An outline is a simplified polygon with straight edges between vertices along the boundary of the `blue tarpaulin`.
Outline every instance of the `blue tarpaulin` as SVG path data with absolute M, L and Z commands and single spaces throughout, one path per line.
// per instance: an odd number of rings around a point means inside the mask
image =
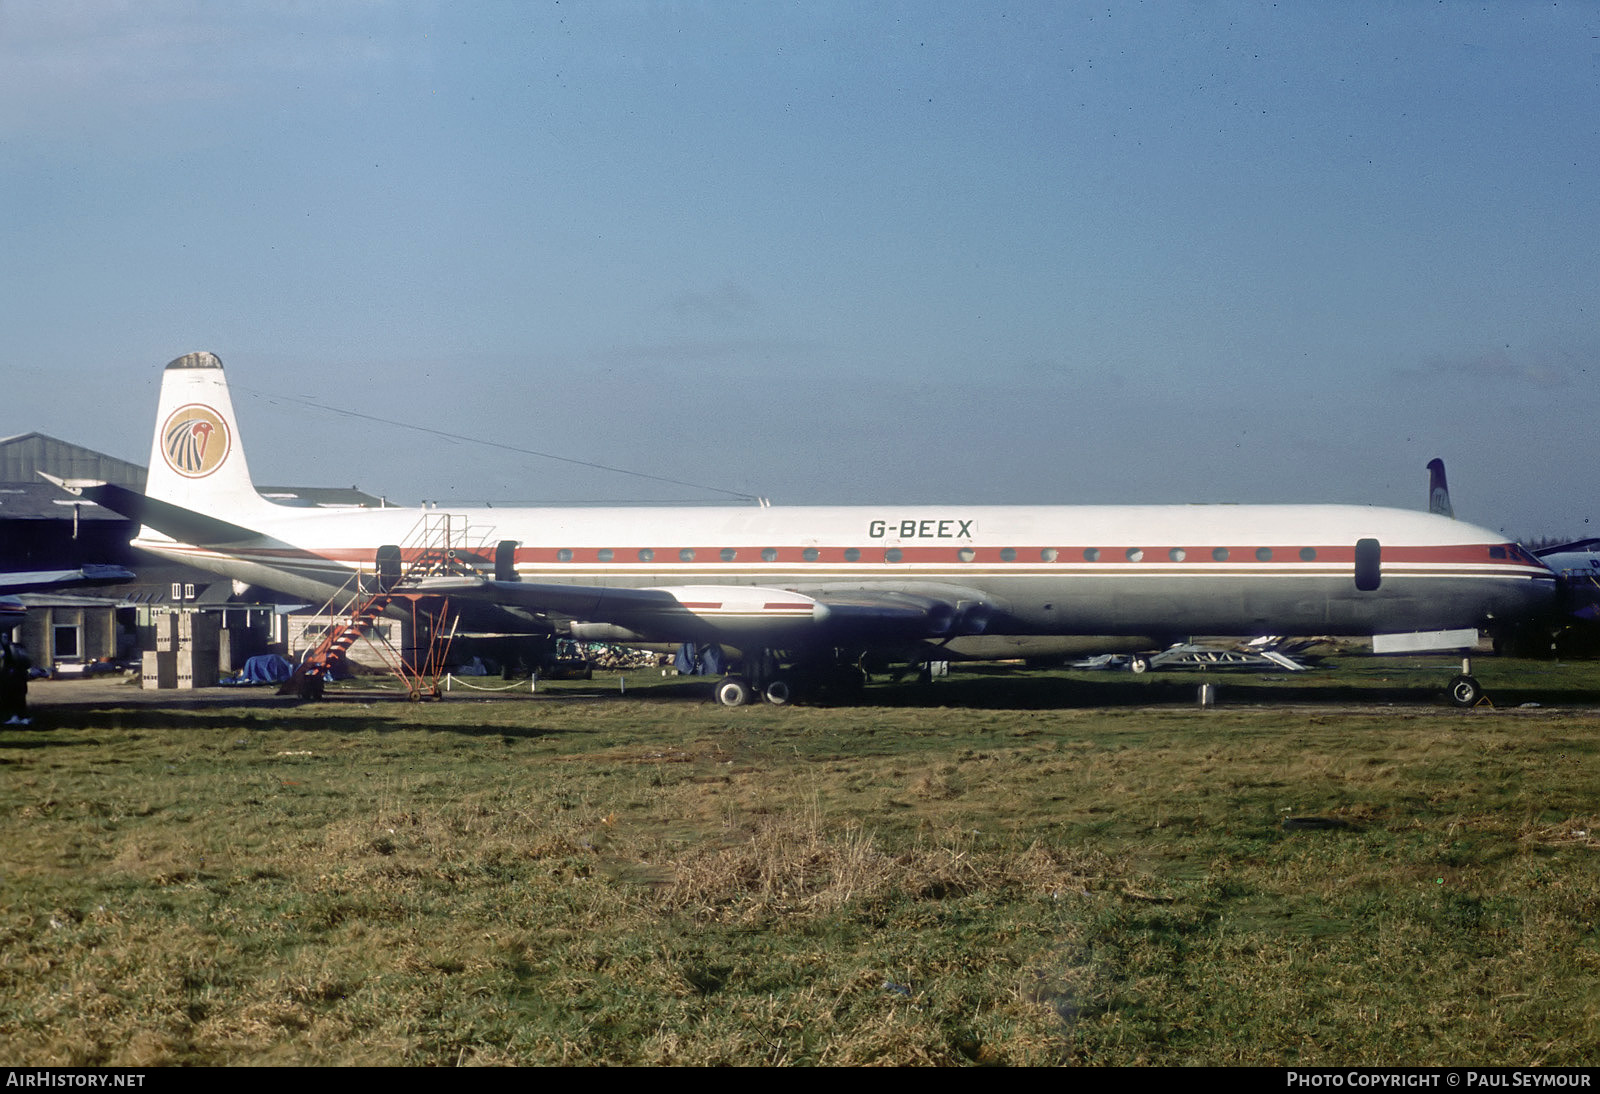
M 292 675 L 293 665 L 282 656 L 271 654 L 252 656 L 246 662 L 240 674 L 241 682 L 252 683 L 274 683 L 286 680 Z
M 715 644 L 699 646 L 687 642 L 682 644 L 674 659 L 674 664 L 681 675 L 720 675 L 724 669 L 724 658 L 722 648 Z

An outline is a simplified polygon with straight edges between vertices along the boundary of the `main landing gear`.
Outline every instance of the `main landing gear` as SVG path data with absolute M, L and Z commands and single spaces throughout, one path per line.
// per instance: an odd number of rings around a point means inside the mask
M 777 706 L 789 705 L 801 694 L 812 700 L 857 692 L 865 685 L 865 676 L 860 666 L 851 659 L 853 655 L 845 651 L 784 666 L 778 660 L 777 651 L 766 649 L 747 654 L 741 672 L 725 675 L 714 688 L 713 696 L 720 705 L 735 707 L 762 701 Z
M 785 705 L 792 700 L 791 686 L 787 677 L 782 674 L 776 650 L 768 648 L 748 651 L 745 655 L 742 674 L 730 673 L 719 682 L 714 693 L 716 699 L 722 706 L 736 707 L 763 699 L 774 705 Z
M 738 675 L 728 675 L 719 682 L 714 693 L 716 701 L 724 706 L 735 707 L 755 702 L 760 698 L 774 705 L 786 705 L 792 701 L 793 693 L 790 684 L 783 678 L 771 679 L 764 688 L 756 689 L 745 677 Z

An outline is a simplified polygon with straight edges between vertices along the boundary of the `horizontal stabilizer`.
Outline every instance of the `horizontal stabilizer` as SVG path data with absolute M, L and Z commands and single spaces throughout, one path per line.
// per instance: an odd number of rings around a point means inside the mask
M 44 477 L 63 489 L 181 542 L 206 547 L 244 542 L 261 538 L 258 532 L 156 499 L 115 484 L 82 480 L 65 480 L 40 472 Z

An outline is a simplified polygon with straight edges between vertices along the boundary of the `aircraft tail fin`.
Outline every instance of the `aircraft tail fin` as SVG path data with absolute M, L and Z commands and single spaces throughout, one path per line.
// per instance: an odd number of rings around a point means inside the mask
M 145 496 L 222 520 L 248 526 L 270 516 L 274 507 L 255 490 L 247 465 L 221 360 L 207 351 L 182 355 L 165 366 Z
M 1453 518 L 1454 514 L 1449 495 L 1445 469 L 1442 459 L 1435 458 L 1426 465 L 1429 475 L 1429 512 Z

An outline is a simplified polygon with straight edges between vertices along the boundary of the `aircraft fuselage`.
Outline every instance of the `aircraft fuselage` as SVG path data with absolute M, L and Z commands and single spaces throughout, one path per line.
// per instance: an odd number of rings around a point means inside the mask
M 220 548 L 183 545 L 146 531 L 135 547 L 300 595 L 325 595 L 345 583 L 354 569 L 374 570 L 379 545 L 415 542 L 421 522 L 452 523 L 451 540 L 483 570 L 492 570 L 496 544 L 513 540 L 516 578 L 525 582 L 604 588 L 763 586 L 803 592 L 962 590 L 994 606 L 988 633 L 1042 634 L 1295 633 L 1344 634 L 1482 626 L 1546 609 L 1555 598 L 1556 580 L 1550 570 L 1493 532 L 1437 515 L 1361 506 L 1179 505 L 1175 506 L 630 508 L 306 510 L 281 507 L 268 535 Z M 1358 543 L 1366 541 L 1377 562 L 1364 584 L 1358 580 Z

